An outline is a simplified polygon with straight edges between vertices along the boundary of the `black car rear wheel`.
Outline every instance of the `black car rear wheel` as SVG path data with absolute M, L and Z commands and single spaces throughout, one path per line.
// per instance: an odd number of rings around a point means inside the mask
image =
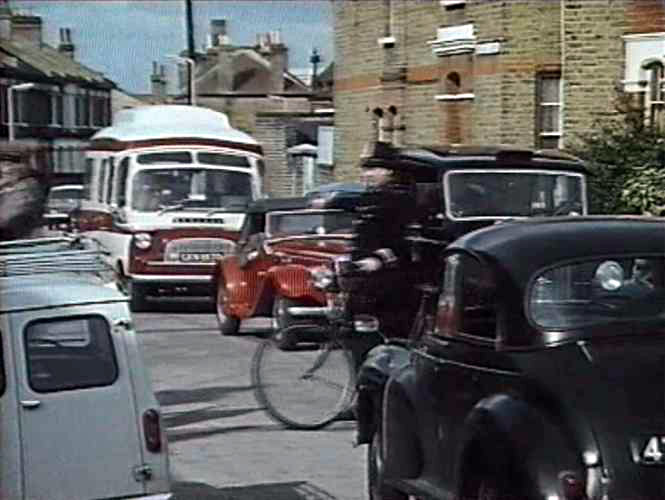
M 409 496 L 385 484 L 383 480 L 383 459 L 381 453 L 381 429 L 377 429 L 371 442 L 368 448 L 367 459 L 367 476 L 368 496 L 370 500 L 409 500 Z
M 240 320 L 237 318 L 229 315 L 224 312 L 224 305 L 227 300 L 227 295 L 225 285 L 224 283 L 220 283 L 217 288 L 215 310 L 221 335 L 235 335 L 239 332 Z

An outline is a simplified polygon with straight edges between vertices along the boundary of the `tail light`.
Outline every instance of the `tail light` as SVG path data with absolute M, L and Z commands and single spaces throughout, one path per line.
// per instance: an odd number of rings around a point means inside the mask
M 155 453 L 160 452 L 162 448 L 161 429 L 160 417 L 159 412 L 153 409 L 149 409 L 143 413 L 142 420 L 146 446 L 149 451 Z
M 579 476 L 574 473 L 569 471 L 566 471 L 559 474 L 559 478 L 564 499 L 567 500 L 585 500 L 587 499 L 585 483 Z

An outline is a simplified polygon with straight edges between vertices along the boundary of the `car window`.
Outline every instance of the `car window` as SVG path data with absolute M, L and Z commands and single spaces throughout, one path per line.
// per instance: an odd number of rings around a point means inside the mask
M 665 287 L 664 278 L 665 258 L 642 257 L 597 259 L 557 266 L 541 272 L 534 277 L 527 293 L 530 319 L 539 326 L 546 329 L 570 329 L 629 321 L 665 321 Z
M 439 300 L 437 318 L 437 333 L 443 335 L 456 335 L 461 334 L 489 340 L 495 340 L 497 331 L 496 310 L 496 285 L 492 272 L 485 264 L 470 256 L 463 254 L 456 254 L 448 257 L 445 267 L 442 292 Z
M 352 229 L 353 214 L 339 211 L 331 211 L 327 212 L 285 212 L 281 213 L 277 212 L 269 215 L 267 227 L 270 236 L 283 236 L 307 234 L 319 234 L 350 233 Z
M 28 365 L 28 378 L 31 388 L 37 392 L 52 392 L 111 385 L 117 378 L 118 370 L 108 322 L 100 315 L 73 317 L 33 321 L 25 329 L 25 348 Z

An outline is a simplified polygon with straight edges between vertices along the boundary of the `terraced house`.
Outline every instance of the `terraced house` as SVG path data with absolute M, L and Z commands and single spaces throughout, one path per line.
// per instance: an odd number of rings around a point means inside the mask
M 639 110 L 649 122 L 662 123 L 665 41 L 665 0 L 350 0 L 334 3 L 336 64 L 334 81 L 336 117 L 335 160 L 337 178 L 356 178 L 355 164 L 368 140 L 377 138 L 402 143 L 500 143 L 539 148 L 566 148 L 597 119 L 617 114 L 620 106 Z
M 83 150 L 86 146 L 89 138 L 95 131 L 108 125 L 111 120 L 111 92 L 117 86 L 102 74 L 79 63 L 75 58 L 75 49 L 70 28 L 61 28 L 58 46 L 54 47 L 44 42 L 41 17 L 9 9 L 8 0 L 0 0 L 0 138 L 48 148 L 51 152 L 54 173 L 80 175 L 83 169 Z

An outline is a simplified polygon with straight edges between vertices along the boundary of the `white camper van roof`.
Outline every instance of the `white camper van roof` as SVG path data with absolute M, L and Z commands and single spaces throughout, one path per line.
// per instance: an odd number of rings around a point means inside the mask
M 257 145 L 257 141 L 247 134 L 233 128 L 230 124 L 226 114 L 206 108 L 184 105 L 153 105 L 119 111 L 116 116 L 112 125 L 101 130 L 93 136 L 91 140 L 112 140 L 124 142 L 181 138 L 188 138 L 222 140 L 246 144 Z

